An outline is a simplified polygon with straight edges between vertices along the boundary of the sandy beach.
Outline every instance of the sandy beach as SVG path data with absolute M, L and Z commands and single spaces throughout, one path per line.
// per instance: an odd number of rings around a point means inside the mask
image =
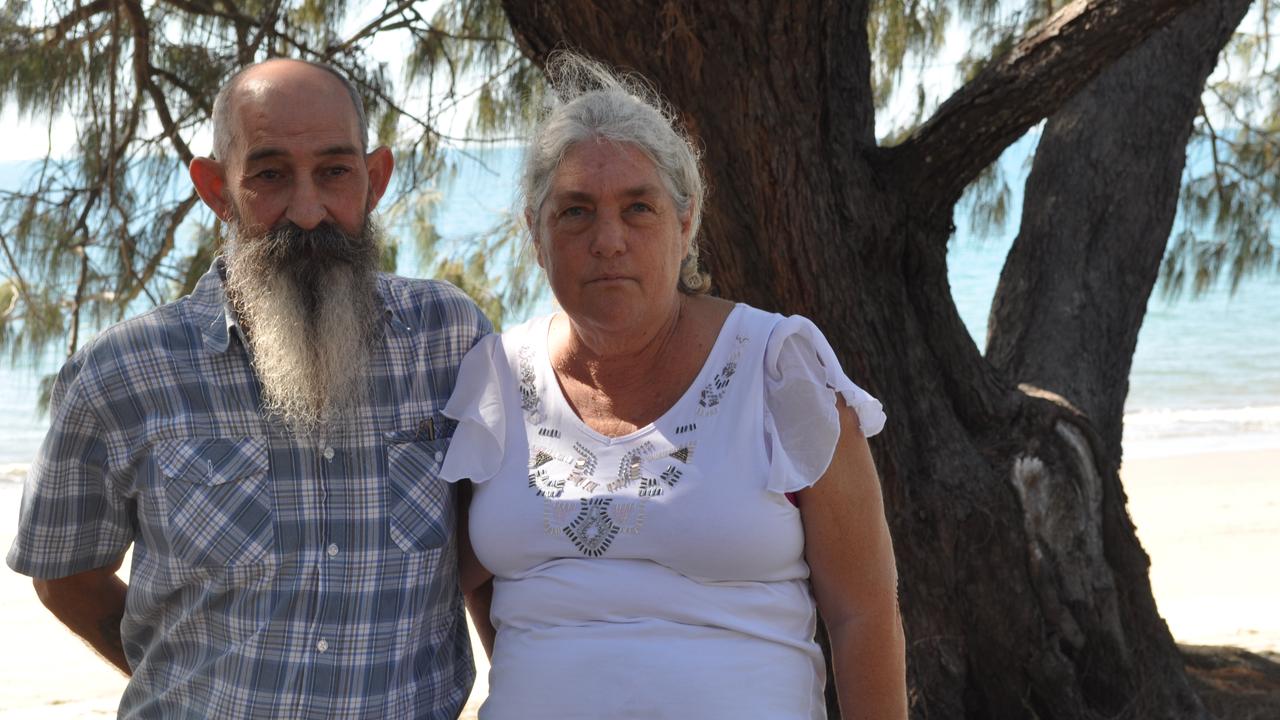
M 1127 461 L 1122 471 L 1131 516 L 1152 563 L 1150 576 L 1157 605 L 1175 637 L 1181 643 L 1235 646 L 1254 651 L 1280 651 L 1280 450 L 1229 453 L 1214 453 Z
M 1152 562 L 1151 577 L 1157 603 L 1175 638 L 1182 643 L 1235 645 L 1249 650 L 1280 652 L 1280 571 L 1280 504 L 1280 449 L 1259 451 L 1203 454 L 1127 461 L 1123 471 L 1131 515 Z M 125 682 L 123 676 L 104 663 L 41 608 L 28 579 L 6 570 L 0 572 L 0 605 L 7 609 L 0 619 L 0 633 L 9 649 L 0 660 L 0 720 L 63 720 L 112 717 Z M 17 522 L 12 512 L 21 490 L 15 485 L 0 486 L 0 547 L 7 551 Z M 472 718 L 485 692 L 487 666 L 480 662 L 478 682 L 463 718 Z

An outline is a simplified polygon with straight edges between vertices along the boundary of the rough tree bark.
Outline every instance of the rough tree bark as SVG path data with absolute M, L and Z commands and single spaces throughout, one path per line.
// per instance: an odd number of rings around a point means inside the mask
M 704 256 L 720 294 L 773 310 L 807 315 L 826 331 L 850 374 L 884 399 L 890 418 L 887 431 L 874 442 L 899 562 L 915 718 L 1195 718 L 1205 714 L 1186 681 L 1174 646 L 1152 603 L 1144 556 L 1127 519 L 1116 472 L 1118 460 L 1085 414 L 1040 392 L 1019 390 L 1030 360 L 988 362 L 968 336 L 949 293 L 945 257 L 954 206 L 966 184 L 1010 144 L 1195 0 L 1116 0 L 1073 3 L 960 90 L 914 135 L 897 148 L 876 148 L 865 1 L 743 0 L 711 4 L 664 0 L 564 1 L 503 0 L 522 50 L 539 63 L 556 47 L 569 47 L 646 76 L 674 103 L 703 145 L 712 189 L 703 228 Z M 1213 53 L 1205 49 L 1199 62 L 1162 68 L 1182 96 L 1198 94 Z M 1044 352 L 1027 340 L 1010 357 L 1070 363 L 1072 356 Z M 1115 295 L 1135 292 L 1125 264 Z M 1022 329 L 1042 321 L 1034 315 L 999 325 Z M 1022 273 L 1037 277 L 1040 258 L 1031 253 Z M 1125 391 L 1103 379 L 1097 385 L 1100 394 Z M 1076 274 L 1092 277 L 1098 267 L 1086 263 Z M 1140 323 L 1130 312 L 1115 322 Z M 1156 206 L 1154 187 L 1143 202 Z M 1171 144 L 1154 154 L 1170 158 Z
M 1137 336 L 1171 231 L 1186 154 L 1185 147 L 1201 103 L 1201 88 L 1217 63 L 1217 57 L 1250 6 L 1251 0 L 1204 1 L 1117 63 L 1050 118 L 1040 140 L 1026 190 L 1020 231 L 1003 269 L 989 324 L 988 358 L 1010 377 L 1066 397 L 1088 416 L 1103 442 L 1106 459 L 1119 461 L 1123 409 Z

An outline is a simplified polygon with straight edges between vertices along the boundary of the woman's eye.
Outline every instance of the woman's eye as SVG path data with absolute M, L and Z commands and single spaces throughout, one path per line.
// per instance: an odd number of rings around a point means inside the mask
M 561 211 L 560 216 L 566 218 L 575 218 L 584 216 L 588 212 L 586 207 L 579 206 L 571 206 Z
M 653 207 L 646 203 L 638 202 L 631 205 L 629 209 L 633 212 L 653 212 Z

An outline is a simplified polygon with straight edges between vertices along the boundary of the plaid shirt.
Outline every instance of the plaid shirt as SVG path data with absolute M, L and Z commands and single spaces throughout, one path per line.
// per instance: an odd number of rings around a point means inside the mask
M 370 392 L 350 430 L 330 441 L 299 440 L 261 416 L 259 388 L 245 346 L 228 315 L 220 274 L 211 269 L 190 296 L 110 328 L 66 363 L 55 387 L 52 425 L 24 488 L 19 532 L 7 560 L 14 571 L 51 579 L 110 565 L 134 544 L 122 637 L 133 674 L 119 707 L 123 718 L 456 718 L 475 675 L 457 577 L 452 489 L 436 477 L 452 426 L 440 413 L 451 393 L 461 358 L 491 326 L 471 301 L 447 283 L 380 276 L 377 287 L 386 307 L 384 333 L 370 363 Z

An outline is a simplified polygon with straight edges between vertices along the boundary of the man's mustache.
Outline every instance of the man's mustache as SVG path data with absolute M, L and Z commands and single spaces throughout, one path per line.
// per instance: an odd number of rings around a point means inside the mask
M 261 244 L 256 253 L 275 267 L 282 269 L 311 265 L 316 262 L 356 264 L 364 258 L 368 251 L 369 242 L 364 233 L 349 234 L 333 223 L 322 223 L 311 229 L 304 229 L 290 222 L 274 227 L 258 239 L 248 242 Z

